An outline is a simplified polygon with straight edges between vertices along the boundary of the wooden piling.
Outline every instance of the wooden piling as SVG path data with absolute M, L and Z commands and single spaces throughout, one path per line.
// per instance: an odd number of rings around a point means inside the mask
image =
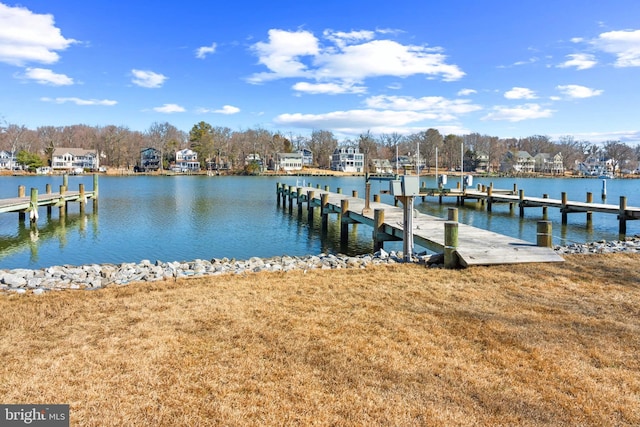
M 26 197 L 26 189 L 24 185 L 19 185 L 18 188 L 18 197 Z M 26 218 L 26 216 L 25 212 L 19 212 L 18 215 L 19 222 L 24 222 Z
M 458 222 L 447 221 L 445 224 L 445 236 L 444 259 L 444 264 L 445 268 L 454 268 L 458 267 L 459 263 L 458 258 L 456 254 L 456 250 L 458 245 Z
M 562 192 L 561 195 L 561 200 L 562 208 L 561 206 L 562 218 L 561 223 L 565 226 L 568 222 L 568 209 L 567 204 L 568 200 L 566 192 Z
M 373 197 L 373 201 L 377 203 L 381 202 L 380 201 L 380 196 L 379 194 L 375 194 Z
M 314 192 L 315 191 L 311 190 L 307 192 L 307 203 L 308 217 L 309 223 L 313 223 L 314 206 L 313 205 Z
M 340 213 L 341 231 L 340 236 L 341 244 L 347 244 L 348 240 L 348 226 L 349 222 L 348 219 L 349 203 L 348 199 L 342 199 L 341 202 L 341 215 Z
M 83 183 L 79 183 L 79 208 L 80 214 L 84 214 L 85 210 L 86 199 L 85 198 L 85 188 Z
M 328 208 L 327 208 L 329 200 L 329 194 L 327 193 L 322 193 L 321 196 L 321 227 L 322 231 L 326 231 L 328 227 Z
M 458 210 L 459 209 L 450 207 L 449 209 L 448 207 L 448 221 L 458 222 Z
M 552 247 L 552 225 L 551 221 L 537 221 L 537 246 L 546 247 Z
M 525 212 L 524 194 L 524 190 L 522 189 L 520 189 L 518 195 L 519 193 L 519 214 L 522 219 L 525 215 L 524 210 Z M 514 189 L 516 188 L 516 184 L 514 184 Z
M 543 219 L 545 219 L 546 220 L 548 216 L 548 208 L 547 206 L 543 206 L 542 209 L 542 213 Z M 543 198 L 549 198 L 549 195 L 547 194 L 543 194 Z
M 373 242 L 374 246 L 374 252 L 381 250 L 383 247 L 384 240 L 380 237 L 383 233 L 384 215 L 384 209 L 375 209 L 374 212 Z
M 624 196 L 620 196 L 619 207 L 619 212 L 618 216 L 619 218 L 619 234 L 623 236 L 624 235 L 626 235 L 626 215 L 625 211 L 627 207 L 627 198 Z
M 593 217 L 593 213 L 589 210 L 586 214 L 586 228 L 591 229 L 593 225 L 592 221 Z M 586 202 L 589 203 L 593 203 L 593 193 L 591 192 L 587 192 L 586 197 Z
M 276 191 L 277 207 L 279 208 L 281 205 L 280 192 L 281 194 L 281 184 L 278 182 L 276 182 Z
M 30 199 L 30 221 L 32 225 L 35 225 L 38 219 L 38 192 L 37 188 L 31 188 Z

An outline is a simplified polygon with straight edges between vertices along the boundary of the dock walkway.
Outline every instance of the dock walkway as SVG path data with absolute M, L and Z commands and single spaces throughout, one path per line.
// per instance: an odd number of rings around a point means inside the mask
M 374 201 L 367 203 L 364 199 L 310 187 L 278 185 L 278 197 L 282 196 L 283 204 L 289 203 L 290 210 L 295 199 L 300 211 L 304 203 L 312 213 L 314 207 L 321 207 L 323 218 L 330 214 L 339 214 L 342 223 L 358 223 L 372 226 L 374 238 L 383 236 L 383 240 L 402 240 L 404 232 L 403 227 L 403 208 Z M 458 224 L 458 243 L 456 251 L 461 266 L 542 262 L 562 262 L 563 258 L 556 254 L 551 248 L 538 246 L 533 243 L 463 224 Z M 435 252 L 442 253 L 445 249 L 445 224 L 447 219 L 414 212 L 413 223 L 413 237 L 416 244 Z M 376 223 L 376 210 L 383 211 L 383 219 L 380 225 Z

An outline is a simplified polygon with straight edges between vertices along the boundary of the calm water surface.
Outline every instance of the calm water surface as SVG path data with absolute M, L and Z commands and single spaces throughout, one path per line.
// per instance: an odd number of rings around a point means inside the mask
M 80 214 L 77 203 L 70 204 L 66 217 L 60 218 L 56 207 L 49 217 L 45 208 L 40 208 L 37 229 L 32 229 L 28 223 L 19 223 L 17 214 L 0 214 L 0 268 L 40 268 L 53 265 L 70 264 L 137 262 L 144 259 L 165 261 L 222 258 L 248 259 L 253 256 L 266 257 L 285 255 L 299 256 L 324 252 L 354 254 L 372 252 L 371 229 L 363 225 L 350 228 L 350 239 L 346 246 L 340 245 L 339 226 L 332 216 L 325 236 L 321 233 L 319 216 L 310 224 L 305 210 L 299 219 L 295 206 L 292 215 L 276 203 L 276 183 L 326 185 L 333 191 L 340 186 L 346 195 L 355 189 L 364 198 L 364 177 L 224 177 L 188 176 L 158 177 L 145 176 L 127 177 L 101 177 L 99 183 L 99 206 L 95 213 L 90 202 L 84 214 Z M 536 223 L 542 216 L 541 208 L 527 208 L 524 220 L 519 217 L 517 208 L 511 213 L 507 205 L 495 205 L 490 216 L 482 206 L 468 202 L 458 213 L 461 222 L 520 238 L 532 242 L 536 241 Z M 512 189 L 515 182 L 527 195 L 559 198 L 562 191 L 567 192 L 570 200 L 586 200 L 586 192 L 593 192 L 595 202 L 601 202 L 602 179 L 475 178 L 473 185 L 494 183 L 494 188 Z M 569 214 L 569 225 L 562 227 L 559 209 L 549 208 L 549 218 L 553 223 L 554 244 L 619 239 L 616 215 L 594 214 L 593 228 L 586 230 L 584 214 Z M 56 192 L 63 180 L 60 176 L 47 177 L 0 177 L 0 198 L 16 197 L 19 184 L 44 192 L 48 182 Z M 621 194 L 627 197 L 629 206 L 640 206 L 640 180 L 607 180 L 607 202 L 618 205 Z M 453 197 L 440 206 L 435 198 L 416 198 L 415 208 L 421 212 L 446 218 L 448 208 L 456 205 Z M 76 191 L 80 182 L 89 190 L 93 185 L 91 176 L 70 176 L 68 189 Z M 628 235 L 640 233 L 640 221 L 627 222 Z M 373 181 L 372 195 L 387 189 L 388 183 Z M 401 250 L 402 242 L 386 242 L 386 250 Z M 423 178 L 429 188 L 435 185 L 435 178 Z M 459 177 L 450 177 L 448 187 L 455 187 Z M 382 202 L 392 203 L 391 196 L 381 195 Z

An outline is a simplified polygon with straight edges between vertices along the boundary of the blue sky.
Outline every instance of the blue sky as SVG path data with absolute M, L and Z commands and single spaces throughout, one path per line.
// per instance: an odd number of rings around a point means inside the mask
M 309 135 L 313 129 L 331 130 L 340 138 L 352 138 L 363 132 L 408 134 L 435 127 L 443 134 L 461 135 L 473 132 L 506 138 L 547 135 L 555 139 L 566 135 L 596 143 L 612 139 L 632 144 L 640 142 L 638 100 L 640 93 L 640 0 L 546 0 L 318 1 L 159 1 L 148 3 L 112 0 L 25 0 L 18 2 L 0 0 L 0 118 L 5 123 L 35 127 L 79 124 L 124 126 L 145 132 L 154 122 L 168 122 L 187 132 L 200 121 L 237 130 L 259 127 L 289 135 Z

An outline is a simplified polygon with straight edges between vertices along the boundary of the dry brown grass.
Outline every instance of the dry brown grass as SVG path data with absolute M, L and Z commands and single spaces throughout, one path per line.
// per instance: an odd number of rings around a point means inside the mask
M 251 274 L 129 286 L 95 291 L 66 291 L 37 296 L 0 296 L 0 403 L 70 403 L 72 425 L 112 426 L 300 425 L 640 425 L 640 255 L 568 256 L 566 263 L 468 268 L 460 271 L 432 270 L 408 264 L 373 269 Z

